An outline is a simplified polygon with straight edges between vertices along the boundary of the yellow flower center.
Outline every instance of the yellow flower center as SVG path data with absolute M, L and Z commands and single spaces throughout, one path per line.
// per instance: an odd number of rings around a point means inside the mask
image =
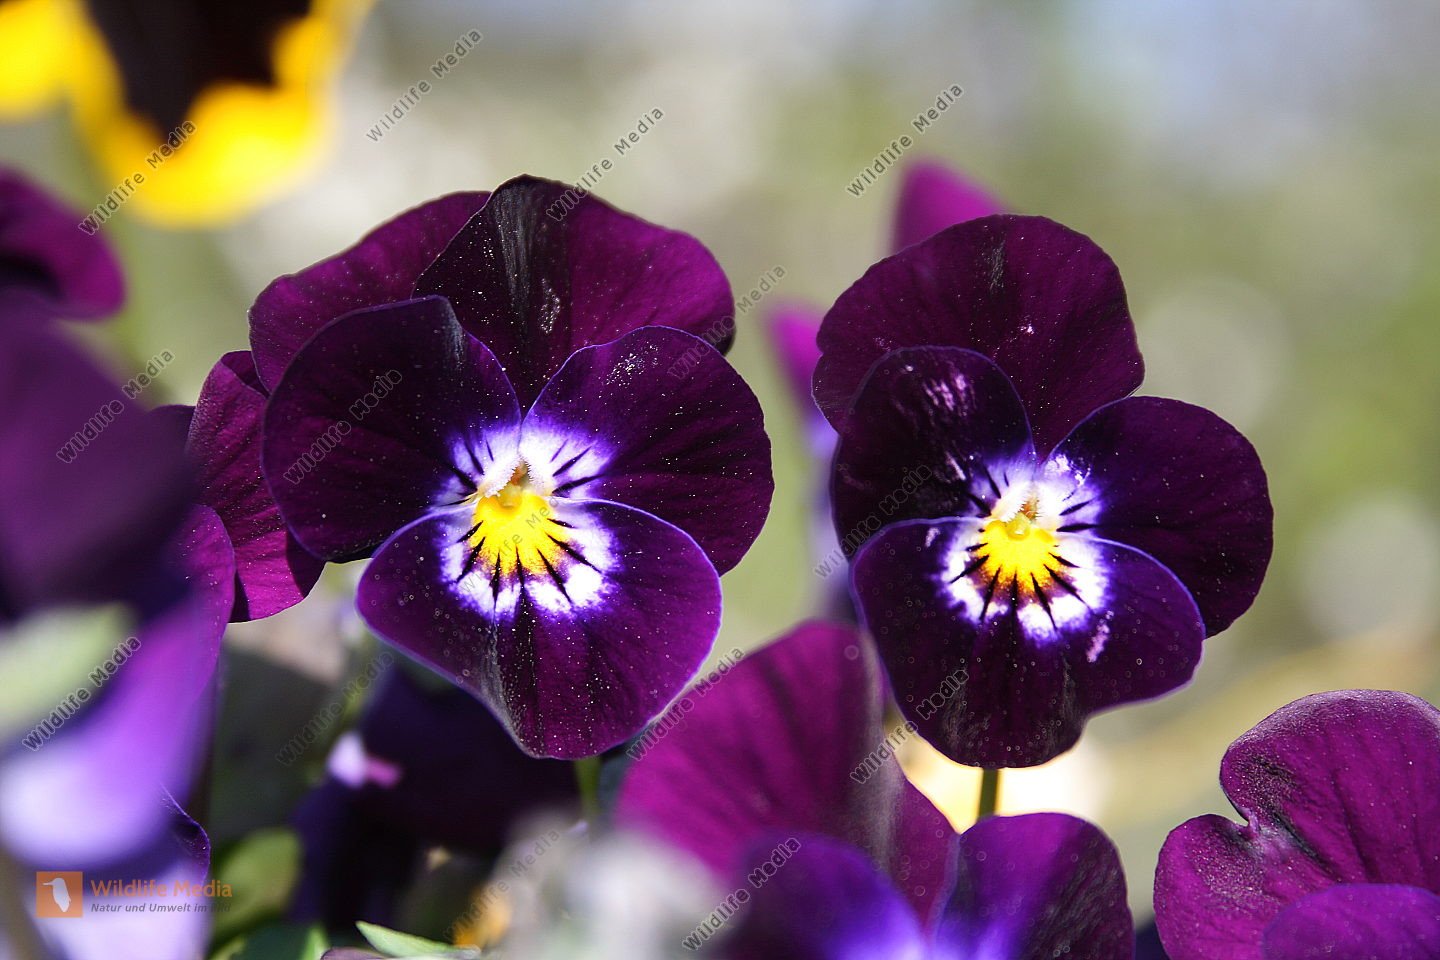
M 985 584 L 993 584 L 993 591 L 1016 590 L 1020 596 L 1043 595 L 1045 589 L 1058 575 L 1062 563 L 1057 554 L 1058 540 L 1055 530 L 1037 520 L 1038 498 L 1032 495 L 1021 508 L 1009 516 L 992 514 L 981 529 L 980 542 L 974 549 L 976 562 Z
M 547 497 L 537 490 L 530 481 L 527 466 L 522 462 L 516 469 L 508 483 L 491 496 L 474 496 L 473 526 L 466 537 L 471 551 L 465 572 L 478 566 L 493 575 L 508 576 L 521 567 L 527 572 L 548 572 L 554 577 L 557 562 L 567 543 L 566 525 L 555 519 Z

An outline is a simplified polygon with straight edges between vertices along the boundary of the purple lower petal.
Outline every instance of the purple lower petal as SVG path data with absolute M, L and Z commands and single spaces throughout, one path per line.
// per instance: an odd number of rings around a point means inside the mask
M 292 275 L 281 276 L 262 291 L 250 311 L 250 343 L 260 380 L 271 390 L 278 384 L 287 364 L 304 343 L 329 322 L 351 311 L 409 299 L 418 277 L 485 202 L 487 193 L 465 192 L 442 196 L 404 213 L 376 228 L 350 249 Z
M 379 550 L 360 584 L 359 611 L 374 630 L 483 700 L 528 754 L 572 759 L 596 754 L 633 736 L 675 696 L 703 662 L 718 630 L 720 603 L 718 576 L 698 546 L 683 532 L 640 510 L 602 501 L 571 501 L 556 497 L 536 536 L 564 540 L 564 546 L 529 545 L 503 562 L 478 559 L 468 540 L 469 510 L 431 515 L 401 530 Z
M 1285 911 L 1265 930 L 1263 960 L 1432 960 L 1440 955 L 1440 896 L 1414 887 L 1378 885 L 1342 885 L 1311 895 Z
M 1004 207 L 984 189 L 937 162 L 918 161 L 907 166 L 904 172 L 892 228 L 891 251 L 897 251 L 925 239 L 952 225 L 1004 212 Z
M 1160 695 L 1188 680 L 1199 658 L 1203 629 L 1192 599 L 1176 578 L 1152 559 L 1124 545 L 1075 537 L 1060 541 L 1054 577 L 1039 583 L 1004 582 L 975 558 L 982 522 L 973 518 L 938 521 L 908 521 L 886 528 L 860 551 L 852 566 L 852 582 L 858 606 L 885 662 L 899 707 L 933 746 L 958 763 L 987 767 L 1029 766 L 1045 762 L 1073 746 L 1088 715 L 1101 708 Z
M 922 932 L 912 909 L 871 861 L 857 849 L 827 836 L 773 834 L 752 846 L 746 854 L 754 869 L 778 862 L 770 876 L 757 886 L 752 880 L 741 888 L 747 899 L 733 923 L 734 936 L 722 944 L 721 953 L 729 960 L 919 960 L 926 955 Z
M 1232 804 L 1249 822 L 1241 825 L 1219 816 L 1198 817 L 1172 831 L 1161 852 L 1155 887 L 1156 920 L 1168 951 L 1177 960 L 1260 960 L 1263 932 L 1289 904 L 1339 883 L 1401 884 L 1440 892 L 1440 711 L 1414 696 L 1395 692 L 1340 691 L 1310 696 L 1282 708 L 1233 743 L 1221 765 L 1221 783 Z
M 658 325 L 688 331 L 724 351 L 734 337 L 733 306 L 728 281 L 707 249 L 689 235 L 659 227 L 619 211 L 592 197 L 556 182 L 521 176 L 502 185 L 417 282 L 415 296 L 434 294 L 448 297 L 466 330 L 488 346 L 500 360 L 524 407 L 530 404 L 570 355 L 583 347 L 607 343 L 641 326 Z
M 1091 534 L 1126 543 L 1153 556 L 1191 589 L 1211 635 L 1225 628 L 1251 604 L 1259 589 L 1271 556 L 1273 515 L 1264 470 L 1253 447 L 1238 431 L 1209 411 L 1175 400 L 1145 397 L 1124 399 L 1094 412 L 1058 447 L 1044 468 L 1077 506 L 1066 518 L 1066 524 L 1091 526 Z
M 1114 845 L 1099 829 L 1077 818 L 1059 814 L 1032 814 L 1023 816 L 985 818 L 961 836 L 955 886 L 936 930 L 937 957 L 1002 957 L 1006 960 L 1130 960 L 1134 951 L 1134 933 L 1120 860 Z
M 693 854 L 724 879 L 733 875 L 756 836 L 775 829 L 823 833 L 858 846 L 894 875 L 898 885 L 923 913 L 940 891 L 954 833 L 932 804 L 907 783 L 894 757 L 894 748 L 910 734 L 902 727 L 887 729 L 883 722 L 885 702 L 878 662 L 869 644 L 850 627 L 814 622 L 802 625 L 717 678 L 687 693 L 629 751 L 636 759 L 622 784 L 615 810 L 616 822 L 648 831 Z
M 538 474 L 561 495 L 584 499 L 604 499 L 636 506 L 686 531 L 699 543 L 721 574 L 733 567 L 747 551 L 763 525 L 773 492 L 769 443 L 759 402 L 739 374 L 708 344 L 680 331 L 654 327 L 634 331 L 609 344 L 577 351 L 546 386 L 523 422 L 520 449 L 534 476 Z
M 318 556 L 335 561 L 367 557 L 385 538 L 438 505 L 456 503 L 473 492 L 476 484 L 502 486 L 515 465 L 514 443 L 520 417 L 514 395 L 495 357 L 461 329 L 444 299 L 432 297 L 351 313 L 323 329 L 297 354 L 274 391 L 265 415 L 262 462 L 267 481 L 281 512 L 301 544 Z
M 261 472 L 261 430 L 267 396 L 259 382 L 250 353 L 241 351 L 224 355 L 215 365 L 203 386 L 188 428 L 187 452 L 196 468 L 200 500 L 218 512 L 235 551 L 236 593 L 232 621 L 264 618 L 303 600 L 318 578 L 324 563 L 301 546 L 285 524 Z
M 1009 377 L 1023 401 L 1039 450 L 1045 454 L 1090 412 L 1135 390 L 1144 372 L 1119 273 L 1107 255 L 1085 236 L 1042 217 L 990 216 L 953 226 L 876 264 L 838 299 L 821 326 L 818 342 L 823 352 L 815 376 L 815 400 L 838 429 L 871 366 L 891 350 L 926 345 L 964 347 L 991 357 Z
M 894 351 L 884 357 L 866 379 L 841 434 L 831 475 L 831 492 L 837 535 L 848 554 L 883 526 L 904 520 L 985 514 L 1008 486 L 1011 473 L 1028 475 L 1035 459 L 1023 408 L 1007 378 L 993 362 L 973 351 L 950 347 L 922 347 Z

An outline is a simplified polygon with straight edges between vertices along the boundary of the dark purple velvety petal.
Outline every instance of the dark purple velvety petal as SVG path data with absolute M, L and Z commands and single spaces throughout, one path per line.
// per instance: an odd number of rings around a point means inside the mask
M 759 402 L 741 376 L 708 344 L 686 333 L 664 328 L 643 328 L 608 344 L 581 349 L 571 356 L 539 396 L 522 425 L 520 451 L 534 476 L 566 497 L 610 500 L 635 506 L 685 530 L 701 545 L 719 572 L 725 573 L 741 559 L 763 527 L 773 492 L 769 443 Z
M 502 485 L 513 468 L 519 413 L 512 390 L 493 355 L 461 330 L 444 298 L 431 297 L 355 312 L 327 326 L 298 353 L 274 391 L 265 415 L 262 462 L 266 478 L 282 515 L 303 547 L 330 561 L 368 556 L 386 537 L 438 505 L 456 503 L 480 485 Z
M 837 430 L 865 376 L 875 362 L 893 349 L 927 345 L 964 347 L 990 356 L 1009 377 L 1022 399 L 1040 452 L 1046 453 L 1092 410 L 1132 392 L 1142 380 L 1143 368 L 1120 277 L 1111 259 L 1086 237 L 1043 217 L 990 216 L 953 226 L 876 264 L 841 296 L 826 317 L 818 336 L 822 355 L 816 370 L 815 399 Z
M 123 303 L 124 287 L 119 265 L 107 242 L 93 230 L 81 229 L 82 216 L 12 170 L 0 167 L 0 291 L 31 293 L 57 315 L 74 318 L 95 318 L 113 314 Z
M 1440 955 L 1440 896 L 1414 887 L 1366 884 L 1337 886 L 1312 895 L 1284 911 L 1264 933 L 1264 960 L 1432 960 Z
M 528 754 L 572 759 L 596 754 L 631 737 L 670 702 L 704 661 L 719 627 L 720 596 L 716 571 L 690 537 L 655 517 L 621 504 L 553 498 L 538 536 L 565 543 L 529 548 L 509 562 L 477 560 L 468 540 L 472 517 L 466 508 L 429 516 L 401 530 L 377 552 L 361 583 L 357 604 L 364 619 L 381 635 L 482 699 Z
M 908 519 L 986 514 L 1008 484 L 1008 475 L 1031 473 L 1034 456 L 1023 407 L 1004 374 L 988 358 L 969 350 L 945 347 L 924 347 L 899 350 L 887 355 L 867 377 L 841 434 L 832 470 L 831 493 L 837 537 L 848 554 L 885 525 Z
M 502 185 L 417 282 L 414 295 L 438 294 L 449 298 L 464 328 L 494 351 L 526 407 L 575 350 L 608 342 L 644 325 L 662 325 L 690 332 L 724 351 L 734 337 L 733 306 L 728 282 L 712 255 L 690 235 L 655 226 L 556 182 L 521 176 Z
M 1100 409 L 1084 421 L 1055 451 L 1043 469 L 1073 505 L 1064 522 L 1070 526 L 1089 525 L 1091 534 L 1128 544 L 1149 554 L 1173 572 L 1193 594 L 1205 620 L 1208 635 L 1223 629 L 1248 608 L 1260 588 L 1271 555 L 1273 515 L 1265 473 L 1253 446 L 1229 424 L 1207 410 L 1175 400 L 1145 397 L 1124 399 Z
M 942 164 L 923 160 L 910 164 L 905 168 L 892 227 L 891 251 L 897 251 L 925 239 L 952 225 L 1004 212 L 1003 206 L 983 188 L 961 176 Z
M 91 701 L 34 750 L 17 750 L 7 760 L 0 781 L 0 837 L 19 857 L 41 863 L 101 864 L 132 855 L 149 845 L 167 817 L 160 802 L 166 790 L 182 795 L 188 788 L 200 746 L 208 735 L 212 708 L 209 690 L 233 597 L 233 558 L 220 519 L 206 507 L 195 507 L 175 547 L 189 584 L 190 595 L 138 629 L 133 638 L 117 637 L 113 666 L 106 674 Z
M 923 913 L 940 891 L 955 835 L 939 811 L 904 779 L 893 749 L 910 734 L 902 725 L 888 730 L 883 724 L 885 701 L 879 666 L 871 646 L 852 627 L 810 621 L 732 668 L 727 674 L 686 694 L 629 751 L 636 758 L 621 787 L 614 814 L 617 823 L 648 831 L 695 855 L 726 881 L 734 877 L 756 836 L 776 829 L 828 834 L 867 851 Z
M 484 204 L 488 194 L 481 192 L 459 192 L 438 198 L 399 215 L 371 232 L 352 248 L 294 274 L 280 277 L 263 290 L 250 310 L 250 342 L 259 378 L 272 390 L 292 357 L 310 337 L 331 321 L 354 310 L 409 299 L 417 279 L 466 223 Z M 383 322 L 386 314 L 372 318 Z
M 1240 825 L 1220 816 L 1197 817 L 1172 831 L 1161 852 L 1155 887 L 1156 918 L 1166 948 L 1176 960 L 1259 960 L 1264 929 L 1288 906 L 1313 893 L 1343 883 L 1402 884 L 1440 893 L 1440 711 L 1414 696 L 1396 692 L 1341 691 L 1309 696 L 1282 708 L 1230 745 L 1221 766 L 1221 783 L 1232 804 L 1249 822 Z
M 0 493 L 0 621 L 37 606 L 67 602 L 105 601 L 119 598 L 150 577 L 164 545 L 184 515 L 189 496 L 186 465 L 174 431 L 149 416 L 69 344 L 41 326 L 25 321 L 29 314 L 11 300 L 0 305 Z
M 1130 960 L 1134 951 L 1134 933 L 1120 860 L 1114 845 L 1097 827 L 1071 816 L 1041 813 L 1015 817 L 988 817 L 961 836 L 955 885 L 935 933 L 938 957 L 996 956 L 1011 960 L 1052 960 L 1058 956 L 1078 960 Z
M 197 472 L 198 498 L 220 515 L 235 551 L 236 573 L 235 606 L 230 619 L 237 621 L 264 618 L 303 600 L 318 578 L 324 564 L 296 541 L 283 520 L 261 472 L 261 432 L 267 396 L 259 382 L 250 353 L 239 351 L 224 355 L 212 369 L 202 388 L 189 426 L 187 452 Z
M 729 960 L 897 960 L 918 960 L 925 955 L 922 931 L 913 910 L 863 852 L 825 835 L 776 833 L 759 841 L 746 852 L 753 870 L 763 863 L 779 864 L 758 887 L 749 882 L 742 888 L 749 898 L 732 924 L 736 932 L 719 950 Z
M 1075 537 L 1060 540 L 1054 575 L 1034 587 L 974 560 L 982 520 L 958 519 L 939 521 L 908 521 L 888 527 L 861 549 L 852 566 L 852 584 L 862 619 L 875 638 L 901 709 L 931 744 L 958 763 L 989 768 L 1038 765 L 1071 748 L 1087 716 L 1098 709 L 1164 694 L 1188 680 L 1199 658 L 1203 629 L 1192 598 L 1175 577 L 1152 559 L 1124 545 Z

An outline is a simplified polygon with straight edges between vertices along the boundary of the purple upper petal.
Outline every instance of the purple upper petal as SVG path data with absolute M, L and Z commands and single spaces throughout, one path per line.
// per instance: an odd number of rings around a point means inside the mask
M 0 292 L 22 291 L 36 296 L 48 310 L 65 317 L 88 318 L 108 316 L 119 309 L 124 299 L 124 286 L 119 266 L 107 242 L 100 235 L 79 229 L 82 216 L 12 170 L 0 167 Z
M 961 836 L 955 885 L 936 929 L 936 957 L 1002 957 L 1006 960 L 1051 960 L 1059 956 L 1076 960 L 1130 960 L 1134 951 L 1134 934 L 1120 859 L 1114 846 L 1100 830 L 1080 819 L 1059 814 L 1034 814 L 1015 817 L 992 817 L 980 821 Z
M 633 736 L 676 695 L 704 660 L 719 628 L 719 577 L 692 538 L 653 516 L 620 504 L 555 497 L 540 525 L 555 545 L 534 546 L 508 564 L 480 562 L 470 544 L 471 516 L 465 508 L 429 516 L 399 531 L 377 553 L 361 583 L 357 604 L 364 619 L 380 634 L 484 700 L 527 754 L 571 758 L 595 755 Z
M 1225 628 L 1248 607 L 1260 589 L 1271 553 L 1273 515 L 1264 470 L 1253 447 L 1239 432 L 1208 410 L 1173 400 L 1145 397 L 1120 400 L 1093 413 L 1057 448 L 1045 471 L 1063 487 L 1073 488 L 1072 501 L 1086 503 L 1067 514 L 1067 526 L 1091 525 L 1091 534 L 1122 542 L 1151 555 L 1175 574 L 1193 594 L 1211 635 Z
M 885 700 L 878 664 L 868 643 L 850 627 L 811 621 L 751 656 L 720 678 L 686 694 L 631 751 L 639 756 L 628 772 L 616 802 L 616 822 L 650 831 L 693 854 L 727 880 L 744 866 L 743 856 L 759 834 L 782 830 L 824 833 L 867 851 L 923 913 L 939 893 L 954 834 L 941 814 L 906 781 L 894 757 L 894 746 L 908 735 L 902 726 L 887 730 L 883 723 Z
M 1144 375 L 1119 273 L 1104 252 L 1085 236 L 1041 217 L 992 216 L 953 226 L 872 266 L 831 308 L 818 334 L 822 355 L 815 374 L 815 397 L 823 412 L 838 429 L 871 366 L 892 349 L 928 345 L 965 347 L 991 357 L 1010 378 L 1023 401 L 1040 452 L 1047 452 L 1092 411 L 1135 390 Z
M 118 598 L 149 579 L 162 548 L 183 517 L 188 498 L 187 471 L 172 429 L 149 417 L 74 348 L 48 330 L 24 321 L 31 314 L 13 301 L 0 301 L 0 492 L 0 621 L 36 606 L 71 601 L 102 601 Z
M 234 621 L 264 618 L 303 600 L 318 578 L 324 563 L 301 546 L 284 522 L 261 472 L 261 429 L 267 397 L 248 352 L 240 351 L 224 355 L 214 366 L 203 386 L 188 428 L 187 452 L 197 472 L 198 499 L 218 512 L 235 551 L 236 575 Z
M 512 462 L 519 413 L 512 390 L 493 355 L 461 329 L 444 298 L 430 297 L 354 312 L 327 326 L 298 353 L 274 391 L 265 415 L 262 464 L 272 494 L 298 541 L 317 556 L 338 561 L 367 556 L 392 533 L 439 505 L 457 503 L 487 471 Z
M 968 518 L 937 521 L 911 520 L 889 526 L 862 548 L 852 564 L 852 583 L 862 619 L 876 641 L 902 711 L 932 745 L 957 763 L 988 767 L 1030 766 L 1045 762 L 1073 746 L 1089 713 L 1116 704 L 1157 696 L 1187 681 L 1199 658 L 1203 627 L 1192 599 L 1176 578 L 1152 559 L 1122 544 L 1077 538 L 1066 542 L 1051 578 L 1036 584 L 989 573 L 976 551 L 983 521 Z
M 910 164 L 905 168 L 892 226 L 891 251 L 897 251 L 925 239 L 954 224 L 1004 212 L 1004 207 L 987 191 L 939 163 L 921 160 Z
M 578 498 L 610 500 L 635 506 L 685 530 L 700 544 L 721 574 L 733 567 L 753 543 L 767 515 L 773 490 L 769 443 L 760 406 L 749 386 L 710 345 L 688 334 L 662 327 L 634 331 L 609 344 L 578 350 L 545 387 L 523 423 L 520 451 L 532 470 L 546 473 L 557 494 Z
M 1221 765 L 1221 783 L 1233 805 L 1249 822 L 1240 825 L 1218 816 L 1197 817 L 1173 831 L 1162 850 L 1154 888 L 1157 920 L 1166 948 L 1176 960 L 1261 960 L 1263 932 L 1286 907 L 1333 885 L 1351 883 L 1402 884 L 1440 893 L 1440 711 L 1414 696 L 1395 692 L 1343 691 L 1310 696 L 1282 708 L 1232 744 Z
M 1265 931 L 1263 942 L 1265 960 L 1431 960 L 1440 955 L 1440 896 L 1414 887 L 1372 884 L 1336 886 L 1310 896 L 1285 910 Z
M 290 359 L 308 339 L 329 322 L 351 311 L 410 298 L 418 277 L 485 202 L 488 194 L 481 192 L 461 192 L 441 197 L 405 212 L 375 229 L 350 249 L 292 275 L 281 276 L 262 291 L 250 311 L 250 340 L 259 379 L 273 390 Z M 377 315 L 374 319 L 382 322 L 386 315 Z
M 524 406 L 528 406 L 571 354 L 584 347 L 606 343 L 647 324 L 667 326 L 690 332 L 725 351 L 733 337 L 733 306 L 728 282 L 712 255 L 694 238 L 629 216 L 587 195 L 566 210 L 574 191 L 562 184 L 523 176 L 500 186 L 415 284 L 415 295 L 439 294 L 449 298 L 464 328 L 495 352 Z

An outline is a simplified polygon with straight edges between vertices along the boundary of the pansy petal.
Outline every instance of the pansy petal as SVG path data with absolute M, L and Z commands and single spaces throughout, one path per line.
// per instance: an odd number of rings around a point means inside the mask
M 615 822 L 650 832 L 689 852 L 727 881 L 744 865 L 743 857 L 756 836 L 775 829 L 827 834 L 858 846 L 886 869 L 922 913 L 940 891 L 954 834 L 934 806 L 907 782 L 894 757 L 894 747 L 910 734 L 902 725 L 888 731 L 883 724 L 885 699 L 879 665 L 871 646 L 850 626 L 810 621 L 682 697 L 659 723 L 629 749 L 636 762 L 629 768 L 616 802 Z
M 117 311 L 123 302 L 124 288 L 119 265 L 104 237 L 81 228 L 82 216 L 12 170 L 0 166 L 0 290 L 30 292 L 46 305 L 47 310 L 69 318 L 92 318 L 106 316 Z
M 261 472 L 261 434 L 266 398 L 249 352 L 239 351 L 224 355 L 212 369 L 204 384 L 189 424 L 187 453 L 196 469 L 199 500 L 218 512 L 235 551 L 236 575 L 235 607 L 230 619 L 238 621 L 267 617 L 304 599 L 318 578 L 325 563 L 302 547 L 286 526 Z
M 988 576 L 974 559 L 981 521 L 972 519 L 906 521 L 888 527 L 861 549 L 852 566 L 852 583 L 863 620 L 875 638 L 901 709 L 931 744 L 959 764 L 988 767 L 1034 766 L 1053 758 L 1075 744 L 1087 715 L 1105 707 L 1156 696 L 1187 682 L 1199 658 L 1203 627 L 1192 599 L 1176 578 L 1152 559 L 1124 545 L 1095 540 L 1069 542 L 1063 550 L 1067 565 L 1038 587 Z
M 820 355 L 816 337 L 823 314 L 807 304 L 795 303 L 784 303 L 764 315 L 765 327 L 785 381 L 798 405 L 807 415 L 813 410 L 818 417 L 812 394 L 813 374 Z
M 727 279 L 709 251 L 689 235 L 650 224 L 557 182 L 521 176 L 501 186 L 416 283 L 414 295 L 438 294 L 449 298 L 465 328 L 494 351 L 526 407 L 571 354 L 584 347 L 606 343 L 642 326 L 661 325 L 687 331 L 725 351 L 734 337 L 733 304 Z
M 1003 206 L 984 189 L 939 163 L 923 160 L 908 165 L 904 171 L 892 229 L 891 251 L 897 251 L 923 240 L 952 225 L 1004 212 Z
M 651 327 L 632 332 L 609 344 L 577 350 L 543 390 L 523 423 L 520 449 L 534 478 L 539 473 L 557 494 L 582 499 L 603 499 L 633 505 L 685 530 L 700 544 L 721 574 L 729 570 L 743 557 L 764 524 L 773 492 L 769 443 L 759 402 L 741 376 L 709 344 L 681 331 Z
M 892 349 L 922 345 L 955 346 L 975 350 L 993 359 L 1010 378 L 1023 401 L 1039 450 L 1046 453 L 1090 412 L 1135 390 L 1144 372 L 1119 273 L 1107 255 L 1086 237 L 1043 217 L 990 216 L 955 225 L 876 264 L 838 299 L 820 328 L 819 339 L 822 355 L 815 376 L 815 400 L 837 429 L 870 367 Z
M 1174 572 L 1194 596 L 1211 635 L 1223 629 L 1248 608 L 1258 592 L 1271 556 L 1273 515 L 1265 472 L 1252 445 L 1234 428 L 1208 410 L 1175 400 L 1144 397 L 1125 399 L 1097 410 L 1057 447 L 1042 472 L 1064 490 L 1069 503 L 1065 523 L 1074 528 L 1087 527 L 1093 535 L 1125 543 L 1147 553 Z
M 703 552 L 686 534 L 653 516 L 617 503 L 552 499 L 549 514 L 526 549 L 485 561 L 469 541 L 470 513 L 465 509 L 429 516 L 399 531 L 378 551 L 361 582 L 357 607 L 375 631 L 481 698 L 528 754 L 572 759 L 596 754 L 633 736 L 677 694 L 702 663 L 718 631 L 720 604 L 718 577 Z
M 769 874 L 756 889 L 743 889 L 749 902 L 741 905 L 735 935 L 721 945 L 721 954 L 729 960 L 850 960 L 923 960 L 927 955 L 921 930 L 914 912 L 872 862 L 857 849 L 826 836 L 772 834 L 746 851 L 753 868 Z
M 156 559 L 183 517 L 188 496 L 187 471 L 175 431 L 149 417 L 73 347 L 50 331 L 11 313 L 15 303 L 0 305 L 0 502 L 0 620 L 36 606 L 74 601 L 104 601 L 118 598 L 149 579 Z
M 351 248 L 295 274 L 279 277 L 263 290 L 250 309 L 250 343 L 259 377 L 267 388 L 274 388 L 292 357 L 309 338 L 331 321 L 354 310 L 409 299 L 417 279 L 466 223 L 484 204 L 488 194 L 481 192 L 462 192 L 443 196 L 410 210 L 377 227 Z M 386 314 L 372 318 L 383 322 Z
M 1440 896 L 1414 887 L 1374 884 L 1339 885 L 1310 896 L 1284 911 L 1264 932 L 1263 960 L 1431 960 L 1440 955 Z
M 461 329 L 444 298 L 430 297 L 355 312 L 328 325 L 298 353 L 273 393 L 264 420 L 262 461 L 265 475 L 281 513 L 302 545 L 318 556 L 335 561 L 363 558 L 400 527 L 424 515 L 432 506 L 454 503 L 473 492 L 475 481 L 499 464 L 509 474 L 520 415 L 511 388 L 493 355 Z
M 1161 851 L 1154 890 L 1157 922 L 1168 952 L 1177 960 L 1253 960 L 1260 957 L 1262 933 L 1287 905 L 1338 883 L 1403 884 L 1440 892 L 1440 716 L 1440 712 L 1421 699 L 1398 692 L 1340 691 L 1306 697 L 1275 712 L 1232 744 L 1221 765 L 1221 783 L 1232 804 L 1249 822 L 1241 825 L 1219 816 L 1198 817 L 1173 830 Z
M 1114 845 L 1097 827 L 1077 818 L 1060 814 L 1040 813 L 1014 817 L 989 817 L 962 834 L 954 888 L 935 933 L 939 956 L 994 956 L 1014 960 L 1050 960 L 1061 956 L 1075 960 L 1130 960 L 1134 951 L 1134 932 L 1120 860 Z
M 831 478 L 831 495 L 837 534 L 849 554 L 882 526 L 908 519 L 983 514 L 1007 485 L 1010 471 L 1029 471 L 1034 460 L 1024 409 L 1006 377 L 994 363 L 974 351 L 950 347 L 923 347 L 898 350 L 885 356 L 866 379 L 840 437 Z

